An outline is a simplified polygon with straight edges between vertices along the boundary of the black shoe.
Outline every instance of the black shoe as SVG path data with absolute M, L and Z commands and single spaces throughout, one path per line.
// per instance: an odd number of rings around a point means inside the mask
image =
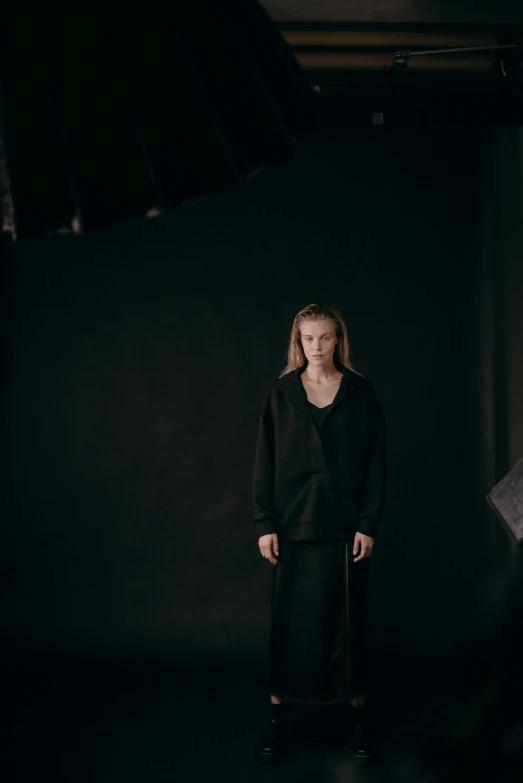
M 275 763 L 280 760 L 283 754 L 286 742 L 286 706 L 285 702 L 278 704 L 271 703 L 269 705 L 269 720 L 265 732 L 258 745 L 257 752 L 257 760 L 261 763 Z
M 358 758 L 367 759 L 371 756 L 369 737 L 367 713 L 364 705 L 357 707 L 350 707 L 350 713 L 352 717 L 352 729 L 350 741 L 350 747 L 352 754 Z

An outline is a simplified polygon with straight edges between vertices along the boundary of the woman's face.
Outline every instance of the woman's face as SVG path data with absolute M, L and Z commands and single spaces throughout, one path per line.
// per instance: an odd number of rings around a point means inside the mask
M 319 365 L 332 362 L 336 345 L 338 341 L 335 332 L 335 325 L 330 320 L 322 320 L 310 321 L 301 321 L 300 328 L 301 340 L 303 349 L 307 360 L 313 365 Z

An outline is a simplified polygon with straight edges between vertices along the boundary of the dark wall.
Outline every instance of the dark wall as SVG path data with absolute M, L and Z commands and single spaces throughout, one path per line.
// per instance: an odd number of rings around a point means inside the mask
M 484 486 L 491 488 L 523 457 L 523 262 L 523 135 L 521 126 L 501 126 L 492 128 L 486 134 L 486 144 L 482 170 L 479 263 L 477 298 L 478 347 L 480 351 L 481 424 Z M 523 550 L 510 543 L 500 526 L 493 524 L 491 512 L 484 506 L 485 530 L 490 539 L 487 550 L 486 575 L 482 588 L 483 608 L 495 628 L 501 620 L 510 637 L 501 644 L 506 649 L 500 653 L 501 669 L 507 671 L 506 663 L 502 663 L 508 644 L 516 643 L 522 650 L 521 615 L 523 608 Z M 512 650 L 511 655 L 515 661 L 521 656 Z
M 13 252 L 9 269 L 11 303 L 6 319 L 7 349 L 3 490 L 6 543 L 2 553 L 9 585 L 4 613 L 10 641 L 27 648 L 156 655 L 188 652 L 224 658 L 266 655 L 270 566 L 260 558 L 251 520 L 251 479 L 260 404 L 267 383 L 281 368 L 294 313 L 310 302 L 332 299 L 345 314 L 356 368 L 372 380 L 388 421 L 389 481 L 385 521 L 373 558 L 372 617 L 376 646 L 436 651 L 472 639 L 488 626 L 482 602 L 489 569 L 492 521 L 485 513 L 484 428 L 481 329 L 481 198 L 488 133 L 466 129 L 389 130 L 385 127 L 317 132 L 302 143 L 297 161 L 259 174 L 242 189 L 187 206 L 159 220 L 129 222 L 83 238 L 52 237 L 19 245 Z
M 505 386 L 507 413 L 506 420 L 507 438 L 505 459 L 511 466 L 523 456 L 523 286 L 523 126 L 497 128 L 494 138 L 493 153 L 495 174 L 492 189 L 493 213 L 495 217 L 499 241 L 493 260 L 497 267 L 501 267 L 501 301 L 499 307 L 501 314 L 499 339 L 506 348 L 504 353 L 505 365 L 505 377 L 501 376 L 500 384 Z

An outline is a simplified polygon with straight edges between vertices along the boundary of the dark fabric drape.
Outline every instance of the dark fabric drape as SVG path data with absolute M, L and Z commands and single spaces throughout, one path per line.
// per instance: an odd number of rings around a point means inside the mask
M 106 5 L 101 13 L 75 6 L 68 16 L 48 3 L 36 9 L 22 1 L 10 15 L 2 60 L 3 158 L 4 231 L 7 227 L 9 204 L 13 207 L 16 238 L 63 230 L 90 231 L 124 218 L 157 214 L 198 197 L 237 186 L 258 169 L 290 159 L 294 154 L 293 141 L 309 123 L 313 92 L 281 34 L 257 0 L 188 0 L 127 5 L 124 11 Z

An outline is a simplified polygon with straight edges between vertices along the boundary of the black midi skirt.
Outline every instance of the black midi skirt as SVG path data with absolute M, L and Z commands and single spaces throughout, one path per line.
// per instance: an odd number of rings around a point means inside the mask
M 368 667 L 367 654 L 367 608 L 369 577 L 369 558 L 353 563 L 353 540 L 324 540 L 292 542 L 279 541 L 279 555 L 277 564 L 273 566 L 271 589 L 271 619 L 269 649 L 269 682 L 271 694 L 293 701 L 313 703 L 333 703 L 362 695 L 366 692 Z

